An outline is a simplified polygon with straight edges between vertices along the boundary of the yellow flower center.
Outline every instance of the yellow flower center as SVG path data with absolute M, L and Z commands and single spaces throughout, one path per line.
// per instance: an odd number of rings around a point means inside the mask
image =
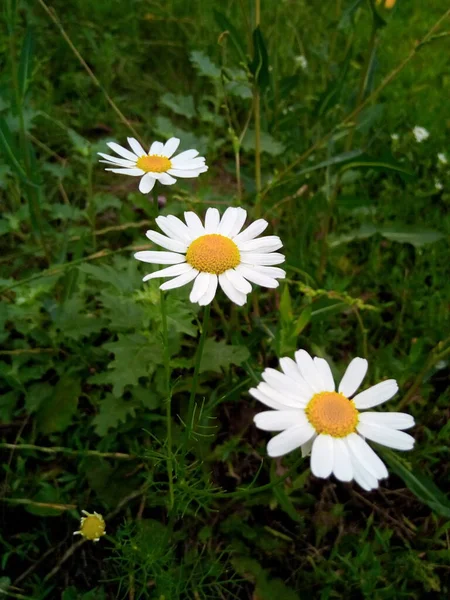
M 105 534 L 105 523 L 103 519 L 100 515 L 90 515 L 82 519 L 80 531 L 82 536 L 87 539 L 92 540 L 96 540 Z
M 160 173 L 165 172 L 172 167 L 172 163 L 167 157 L 159 155 L 146 155 L 141 157 L 136 161 L 136 166 L 146 172 L 153 172 Z
M 322 392 L 314 395 L 308 404 L 305 410 L 307 416 L 310 422 L 317 432 L 330 435 L 338 438 L 345 437 L 351 433 L 355 432 L 359 417 L 358 412 L 353 402 L 340 393 L 334 392 Z
M 240 264 L 240 253 L 236 244 L 228 237 L 218 234 L 206 234 L 193 241 L 188 247 L 186 255 L 186 259 L 189 264 L 199 271 L 219 275 L 230 269 L 234 268 Z

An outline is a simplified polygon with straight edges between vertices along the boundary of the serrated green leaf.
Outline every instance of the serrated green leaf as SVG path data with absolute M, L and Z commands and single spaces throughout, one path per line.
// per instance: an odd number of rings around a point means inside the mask
M 70 425 L 77 410 L 79 396 L 81 393 L 81 385 L 79 380 L 69 375 L 64 375 L 59 381 L 53 390 L 53 394 L 42 403 L 37 412 L 37 425 L 40 432 L 45 435 L 56 432 L 62 432 Z
M 269 133 L 262 131 L 260 137 L 260 148 L 261 152 L 265 152 L 272 156 L 277 156 L 281 154 L 286 150 L 284 144 L 274 139 Z M 242 148 L 246 151 L 250 152 L 254 151 L 255 145 L 255 133 L 253 129 L 248 129 L 244 138 L 242 142 Z
M 192 63 L 200 75 L 207 77 L 211 79 L 219 79 L 221 73 L 220 69 L 216 66 L 206 54 L 200 51 L 192 51 L 190 55 L 190 59 Z
M 110 429 L 114 429 L 118 427 L 120 423 L 124 423 L 129 415 L 133 417 L 135 416 L 136 404 L 132 402 L 123 399 L 122 397 L 118 398 L 112 394 L 108 394 L 100 403 L 99 411 L 92 421 L 96 434 L 102 437 L 106 435 Z
M 166 93 L 161 98 L 162 103 L 176 114 L 186 117 L 186 118 L 191 119 L 196 116 L 196 113 L 194 105 L 194 100 L 191 95 L 185 96 L 180 94 Z
M 95 280 L 97 280 L 110 285 L 122 293 L 134 290 L 140 281 L 137 271 L 135 261 L 130 260 L 129 263 L 128 273 L 114 266 L 104 265 L 99 266 L 87 263 L 83 264 L 78 267 L 79 271 L 88 275 Z
M 224 340 L 217 341 L 212 338 L 208 338 L 205 343 L 200 369 L 200 372 L 211 371 L 220 373 L 222 369 L 226 369 L 231 365 L 240 365 L 247 360 L 250 356 L 249 350 L 245 346 L 227 345 Z
M 46 382 L 39 382 L 33 384 L 28 387 L 26 391 L 25 402 L 25 407 L 28 413 L 30 414 L 38 410 L 40 406 L 50 398 L 54 391 L 54 387 Z

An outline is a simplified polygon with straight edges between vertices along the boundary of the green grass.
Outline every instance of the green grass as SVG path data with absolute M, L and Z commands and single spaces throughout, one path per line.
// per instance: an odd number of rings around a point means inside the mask
M 269 63 L 260 62 L 262 192 L 255 187 L 255 127 L 251 108 L 255 82 L 251 65 L 255 6 L 249 2 L 55 1 L 51 4 L 64 35 L 41 4 L 6 0 L 0 23 L 0 293 L 0 425 L 2 457 L 0 593 L 10 598 L 81 600 L 117 598 L 171 600 L 342 598 L 393 600 L 449 597 L 448 417 L 450 170 L 436 155 L 448 151 L 449 120 L 444 110 L 450 89 L 447 65 L 449 14 L 423 46 L 415 47 L 449 8 L 444 0 L 425 5 L 399 0 L 392 12 L 377 8 L 385 22 L 370 45 L 373 17 L 370 1 L 261 3 L 262 56 L 266 49 Z M 199 381 L 193 438 L 185 444 L 185 427 L 203 314 L 184 288 L 166 294 L 169 365 L 165 359 L 165 339 L 158 282 L 141 283 L 146 270 L 131 254 L 148 243 L 144 232 L 153 226 L 156 207 L 137 191 L 136 180 L 104 172 L 95 155 L 112 139 L 123 144 L 132 127 L 145 143 L 177 134 L 184 149 L 194 147 L 207 157 L 209 171 L 198 179 L 156 189 L 163 199 L 162 215 L 242 204 L 252 218 L 261 213 L 284 242 L 287 277 L 277 290 L 255 289 L 244 308 L 234 307 L 220 293 L 213 305 Z M 379 490 L 368 494 L 355 485 L 314 478 L 298 451 L 276 461 L 265 455 L 269 435 L 255 428 L 252 416 L 262 408 L 247 394 L 264 369 L 301 347 L 328 360 L 338 377 L 354 355 L 369 358 L 367 385 L 395 377 L 401 391 L 388 405 L 414 414 L 416 446 L 411 453 L 381 451 L 391 473 Z M 82 509 L 105 515 L 108 534 L 97 544 L 73 538 Z M 431 134 L 421 145 L 414 140 L 412 127 L 424 126 Z M 166 398 L 171 395 L 172 441 L 167 439 Z M 173 508 L 169 491 L 168 460 L 174 470 Z M 377 94 L 373 94 L 392 71 L 397 75 Z

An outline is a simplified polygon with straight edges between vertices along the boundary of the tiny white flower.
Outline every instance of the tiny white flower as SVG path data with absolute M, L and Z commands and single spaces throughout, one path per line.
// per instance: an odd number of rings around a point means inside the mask
M 443 185 L 441 181 L 436 178 L 435 179 L 435 189 L 440 190 L 442 190 L 444 186 Z
M 419 126 L 415 126 L 412 131 L 415 138 L 418 143 L 420 143 L 427 139 L 430 135 L 428 131 L 424 128 Z
M 263 381 L 255 388 L 250 389 L 250 394 L 272 410 L 257 414 L 254 418 L 255 425 L 263 430 L 281 432 L 270 440 L 266 449 L 271 457 L 282 456 L 301 446 L 303 457 L 311 453 L 311 471 L 317 477 L 326 478 L 333 474 L 340 481 L 355 481 L 367 491 L 377 488 L 381 479 L 388 477 L 387 468 L 365 439 L 399 450 L 409 450 L 413 448 L 414 438 L 401 430 L 414 426 L 414 418 L 406 413 L 365 411 L 389 400 L 399 390 L 396 381 L 392 379 L 381 382 L 353 396 L 365 377 L 368 366 L 367 360 L 355 357 L 348 366 L 337 391 L 330 368 L 326 360 L 317 357 L 313 359 L 304 349 L 295 352 L 295 361 L 289 358 L 280 358 L 282 372 L 268 367 L 262 374 Z
M 447 164 L 448 161 L 445 153 L 438 153 L 437 155 L 439 162 L 443 164 Z
M 391 139 L 394 141 L 398 141 L 399 139 L 399 134 L 395 133 L 391 134 Z
M 114 142 L 108 142 L 107 145 L 121 157 L 116 157 L 101 153 L 97 153 L 104 159 L 100 161 L 113 167 L 104 170 L 126 175 L 140 177 L 139 189 L 141 193 L 146 194 L 150 192 L 157 181 L 164 185 L 173 185 L 176 181 L 176 177 L 183 178 L 194 178 L 209 170 L 205 163 L 205 158 L 198 156 L 199 152 L 194 149 L 187 150 L 173 157 L 180 143 L 180 139 L 172 137 L 165 144 L 156 141 L 151 144 L 148 154 L 135 138 L 127 138 L 131 151 Z
M 308 66 L 308 62 L 305 56 L 303 55 L 298 55 L 300 56 L 295 56 L 294 60 L 298 63 L 303 70 L 307 70 Z
M 156 217 L 156 223 L 166 236 L 152 230 L 147 231 L 146 236 L 152 241 L 169 251 L 141 251 L 134 254 L 135 258 L 146 263 L 173 265 L 145 276 L 143 281 L 161 277 L 174 277 L 161 285 L 159 289 L 166 290 L 180 287 L 194 281 L 190 295 L 190 301 L 202 305 L 210 304 L 214 298 L 219 285 L 231 301 L 241 306 L 245 304 L 252 287 L 250 282 L 269 288 L 276 288 L 279 284 L 277 279 L 285 277 L 285 271 L 274 266 L 284 262 L 285 256 L 275 251 L 283 247 L 279 237 L 274 235 L 257 238 L 268 226 L 268 222 L 263 219 L 258 219 L 242 231 L 247 215 L 246 209 L 228 207 L 221 218 L 218 210 L 214 208 L 207 209 L 204 224 L 194 212 L 184 212 L 185 223 L 174 215 Z

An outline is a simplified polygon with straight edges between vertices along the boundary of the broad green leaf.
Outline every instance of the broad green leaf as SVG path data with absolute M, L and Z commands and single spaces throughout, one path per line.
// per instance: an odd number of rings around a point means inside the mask
M 415 177 L 414 173 L 403 166 L 403 164 L 395 160 L 392 156 L 388 155 L 377 158 L 362 154 L 357 160 L 351 160 L 341 168 L 341 172 L 344 172 L 349 169 L 368 168 L 378 171 L 394 171 L 406 177 Z
M 88 275 L 95 280 L 111 285 L 114 288 L 122 293 L 134 290 L 138 284 L 139 278 L 135 269 L 136 265 L 130 259 L 130 267 L 134 271 L 127 273 L 113 266 L 105 265 L 95 265 L 87 263 L 83 264 L 78 267 L 79 271 Z
M 266 153 L 272 156 L 277 156 L 281 154 L 286 150 L 284 144 L 274 139 L 269 133 L 262 131 L 260 138 L 260 147 L 261 151 Z M 253 129 L 248 129 L 244 138 L 242 142 L 242 148 L 246 151 L 250 152 L 254 151 L 255 145 L 255 133 Z
M 327 239 L 327 242 L 330 247 L 334 247 L 343 244 L 351 242 L 355 240 L 366 239 L 374 235 L 378 231 L 376 227 L 370 224 L 365 224 L 360 227 L 348 233 L 344 234 L 330 234 Z
M 126 400 L 121 397 L 118 398 L 111 394 L 108 394 L 100 403 L 100 408 L 98 413 L 92 421 L 96 434 L 102 437 L 106 435 L 110 429 L 114 429 L 118 427 L 120 423 L 124 423 L 129 415 L 133 417 L 135 416 L 136 404 Z
M 110 328 L 118 332 L 125 332 L 135 330 L 141 330 L 148 321 L 144 307 L 136 303 L 131 297 L 123 297 L 117 296 L 114 292 L 104 290 L 100 296 L 104 309 L 104 313 L 110 324 Z
M 0 422 L 5 423 L 10 423 L 12 419 L 14 411 L 20 397 L 19 393 L 15 391 L 10 391 L 0 395 Z
M 269 66 L 267 48 L 260 28 L 258 25 L 253 32 L 253 50 L 254 54 L 252 62 L 249 65 L 249 70 L 253 75 L 256 82 L 261 91 L 264 92 L 270 84 Z
M 39 407 L 37 414 L 37 423 L 38 429 L 42 434 L 47 435 L 51 433 L 64 431 L 70 425 L 78 407 L 78 399 L 81 393 L 81 385 L 79 380 L 69 375 L 64 375 L 59 381 L 55 387 L 52 395 L 46 399 Z
M 18 76 L 18 82 L 21 99 L 23 99 L 26 93 L 29 82 L 31 80 L 33 59 L 34 41 L 34 37 L 31 29 L 28 28 L 25 35 L 21 52 Z
M 161 98 L 161 102 L 176 114 L 183 116 L 189 119 L 191 119 L 196 116 L 196 113 L 194 105 L 194 100 L 192 96 L 184 96 L 180 94 L 166 93 Z
M 190 55 L 190 59 L 192 63 L 200 75 L 215 80 L 219 79 L 221 72 L 220 68 L 216 66 L 206 54 L 200 51 L 192 51 Z
M 45 482 L 46 483 L 41 483 L 41 488 L 37 494 L 32 499 L 33 501 L 38 502 L 52 504 L 52 503 L 61 504 L 61 496 L 59 490 L 55 487 Z M 64 512 L 64 509 L 60 509 L 42 506 L 37 506 L 30 504 L 24 506 L 26 511 L 34 515 L 40 516 L 53 517 L 59 516 Z
M 197 136 L 191 132 L 183 129 L 175 125 L 167 118 L 160 115 L 156 117 L 154 126 L 155 132 L 164 137 L 177 137 L 182 140 L 180 150 L 186 150 L 193 147 L 201 153 L 207 153 L 209 141 L 207 136 Z
M 100 332 L 102 328 L 106 327 L 106 320 L 94 312 L 91 312 L 85 307 L 83 299 L 79 296 L 73 296 L 65 302 L 58 306 L 52 315 L 54 324 L 61 332 L 64 336 L 70 339 L 79 340 L 84 337 L 88 337 L 93 334 Z
M 383 448 L 380 452 L 390 466 L 391 470 L 395 473 L 402 479 L 413 494 L 421 501 L 426 504 L 435 512 L 443 517 L 450 518 L 450 499 L 435 485 L 433 481 L 423 474 L 416 468 L 413 469 L 407 461 L 391 451 Z
M 231 364 L 240 365 L 247 360 L 250 356 L 249 350 L 245 346 L 227 345 L 224 340 L 217 341 L 212 338 L 208 338 L 205 343 L 200 369 L 200 372 L 211 371 L 220 373 L 222 369 L 227 369 Z
M 245 48 L 243 42 L 242 44 L 241 36 L 235 26 L 231 22 L 225 14 L 219 11 L 214 9 L 214 16 L 219 26 L 223 32 L 227 31 L 239 57 L 240 61 L 245 62 L 247 60 Z
M 444 234 L 435 230 L 410 227 L 398 227 L 400 228 L 393 227 L 385 227 L 379 229 L 379 233 L 384 237 L 389 240 L 401 243 L 408 243 L 416 247 L 420 247 L 427 244 L 433 243 L 445 238 Z
M 52 395 L 54 391 L 54 387 L 47 382 L 39 382 L 31 385 L 26 389 L 25 403 L 25 407 L 28 413 L 30 414 L 38 410 L 41 405 L 49 400 Z

